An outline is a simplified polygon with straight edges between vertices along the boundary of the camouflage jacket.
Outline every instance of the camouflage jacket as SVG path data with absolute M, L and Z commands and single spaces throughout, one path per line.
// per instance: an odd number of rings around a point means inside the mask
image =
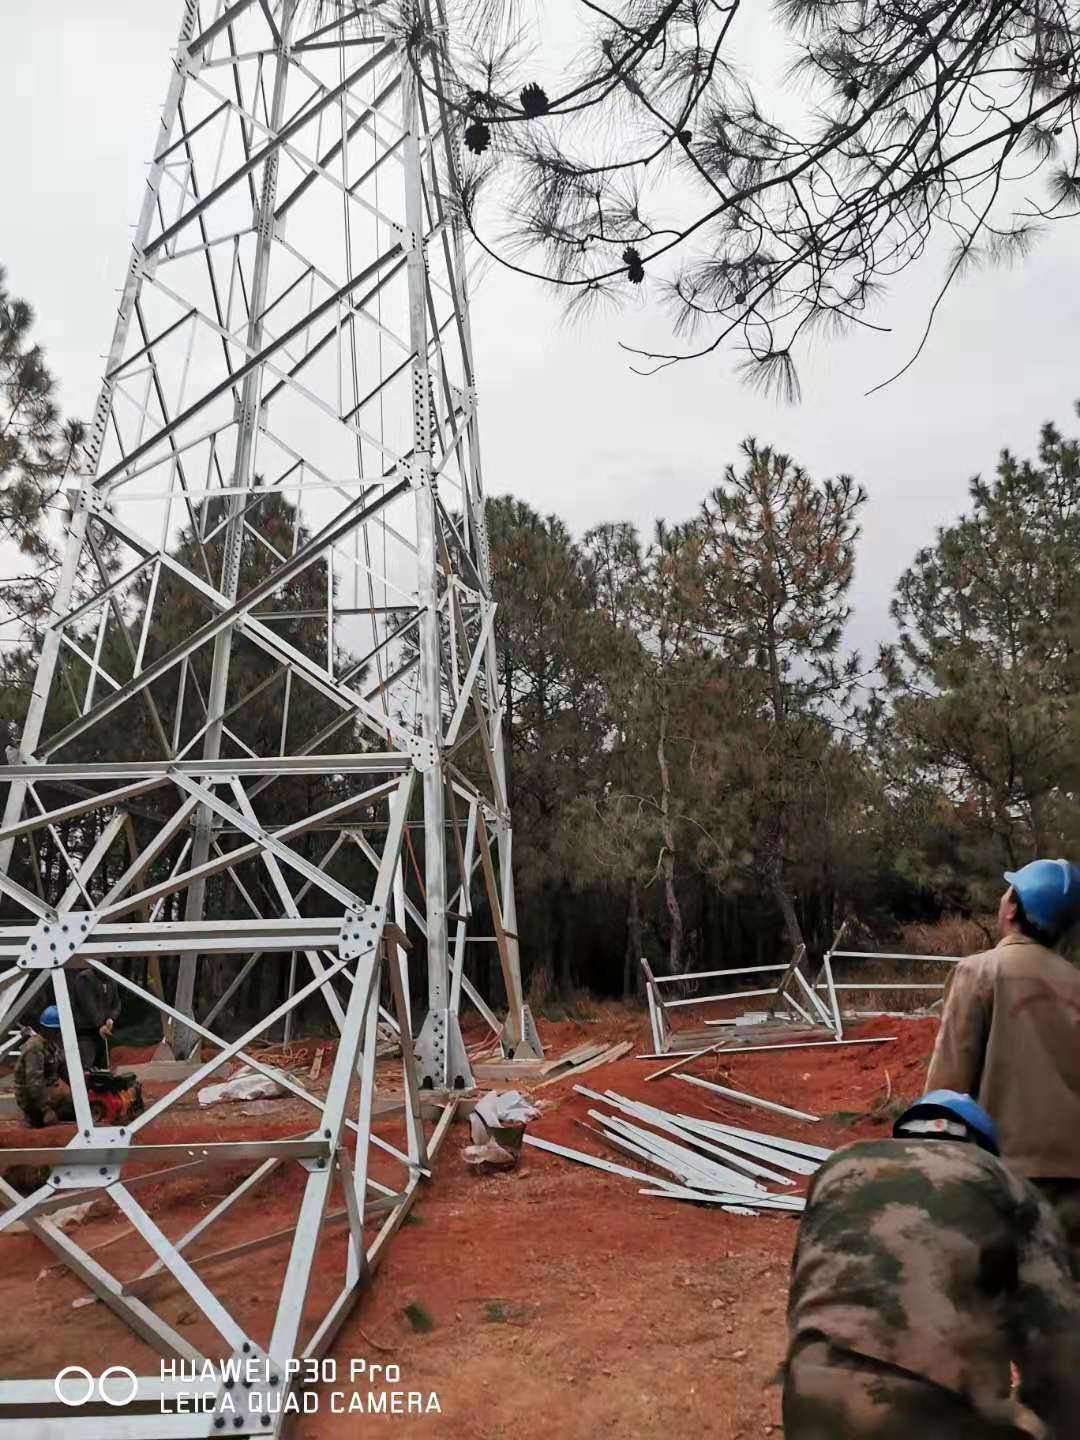
M 48 1092 L 63 1076 L 63 1056 L 59 1046 L 35 1032 L 32 1037 L 24 1046 L 16 1064 L 14 1079 L 14 1087 L 16 1102 L 23 1114 L 45 1110 L 48 1106 Z
M 856 1143 L 835 1153 L 814 1176 L 795 1251 L 788 1313 L 791 1359 L 802 1345 L 821 1339 L 856 1356 L 865 1356 L 952 1391 L 989 1416 L 1008 1407 L 1011 1360 L 1021 1373 L 1021 1400 L 1056 1434 L 1069 1435 L 1080 1411 L 1080 1294 L 1071 1280 L 1065 1244 L 1057 1220 L 1030 1185 L 989 1154 L 973 1146 L 936 1140 L 886 1140 Z

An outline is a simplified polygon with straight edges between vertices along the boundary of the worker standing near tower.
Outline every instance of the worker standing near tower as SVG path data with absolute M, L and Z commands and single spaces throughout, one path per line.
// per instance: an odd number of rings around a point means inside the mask
M 994 1123 L 969 1096 L 940 1091 L 926 1095 L 896 1121 L 893 1138 L 858 1142 L 833 1153 L 812 1180 L 794 1256 L 788 1312 L 789 1340 L 783 1399 L 784 1440 L 1073 1440 L 1080 1411 L 1080 1290 L 1072 1283 L 1068 1253 L 1055 1215 L 1036 1190 L 997 1159 Z M 1011 1395 L 1010 1364 L 1019 1371 L 1019 1389 Z
M 992 1117 L 1000 1132 L 1002 1157 L 1013 1170 L 1033 1181 L 1056 1209 L 1071 1250 L 1076 1279 L 1080 1280 L 1080 971 L 1055 951 L 1062 937 L 1080 916 L 1080 867 L 1061 860 L 1038 860 L 1004 876 L 1008 886 L 998 906 L 999 943 L 994 949 L 960 960 L 948 986 L 941 1026 L 927 1079 L 928 1089 L 949 1089 L 972 1095 Z
M 71 989 L 77 1040 L 83 1064 L 86 1069 L 107 1069 L 109 1065 L 109 1042 L 120 1012 L 120 1000 L 118 988 L 114 980 L 88 967 L 74 969 Z

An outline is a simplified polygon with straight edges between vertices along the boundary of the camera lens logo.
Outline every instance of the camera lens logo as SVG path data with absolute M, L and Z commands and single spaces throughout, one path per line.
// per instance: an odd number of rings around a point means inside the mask
M 119 1365 L 109 1367 L 96 1379 L 91 1372 L 83 1367 L 72 1365 L 61 1370 L 54 1379 L 54 1392 L 60 1403 L 70 1408 L 79 1408 L 93 1401 L 98 1401 L 115 1408 L 126 1406 L 137 1396 L 138 1382 L 133 1370 Z M 115 1383 L 107 1383 L 115 1378 Z

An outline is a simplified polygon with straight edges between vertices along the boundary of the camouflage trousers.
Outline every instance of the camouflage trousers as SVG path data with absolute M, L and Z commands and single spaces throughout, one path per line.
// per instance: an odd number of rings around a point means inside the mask
M 1056 1213 L 1068 1243 L 1074 1278 L 1080 1283 L 1080 1179 L 1036 1179 L 1031 1182 L 1049 1203 Z
M 1004 1421 L 998 1422 L 978 1412 L 953 1392 L 894 1367 L 821 1343 L 806 1344 L 787 1364 L 783 1396 L 783 1427 L 785 1440 L 1030 1440 L 1030 1433 Z
M 43 1108 L 29 1105 L 24 1113 L 28 1124 L 34 1128 L 43 1128 L 46 1123 L 46 1115 L 51 1116 L 50 1123 L 70 1122 L 76 1118 L 70 1089 L 66 1083 L 60 1082 L 45 1089 Z

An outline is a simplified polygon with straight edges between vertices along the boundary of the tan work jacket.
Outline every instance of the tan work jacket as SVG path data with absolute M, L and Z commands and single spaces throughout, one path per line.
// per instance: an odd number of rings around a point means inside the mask
M 994 949 L 963 959 L 957 966 L 947 991 L 942 1022 L 928 1076 L 927 1089 L 951 1089 L 973 1095 L 996 1122 L 1001 1133 L 1002 1155 L 1012 1168 L 1030 1178 L 1080 1178 L 1080 970 L 1057 954 L 1015 933 L 1004 937 Z

